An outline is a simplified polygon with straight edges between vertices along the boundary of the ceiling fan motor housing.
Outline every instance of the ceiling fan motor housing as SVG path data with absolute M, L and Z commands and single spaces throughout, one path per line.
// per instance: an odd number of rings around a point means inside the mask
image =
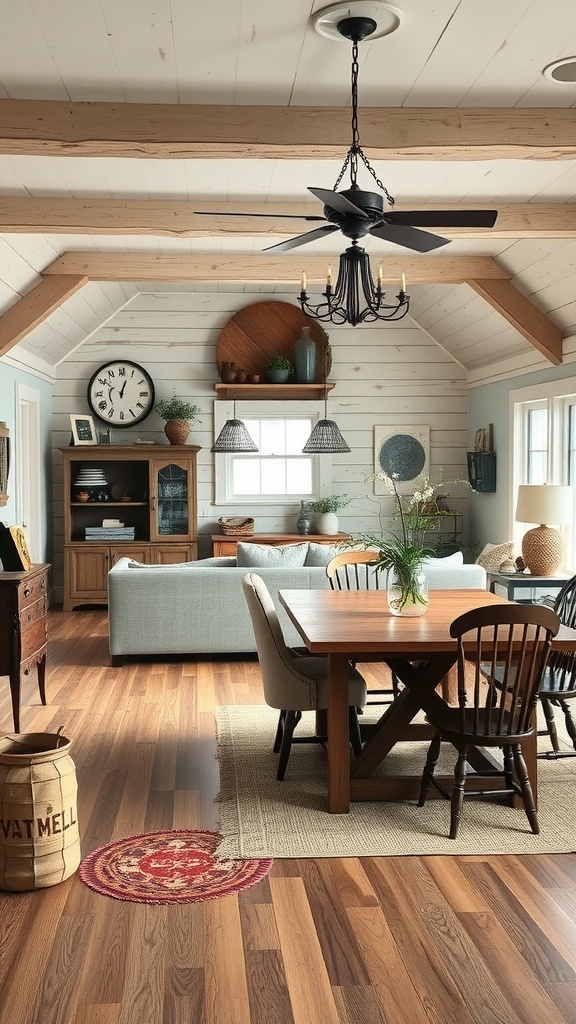
M 334 209 L 328 205 L 324 205 L 324 215 L 329 222 L 337 225 L 346 238 L 361 238 L 366 236 L 374 224 L 380 222 L 383 217 L 383 197 L 376 193 L 367 192 L 360 189 L 356 186 L 338 193 L 359 209 L 357 214 Z

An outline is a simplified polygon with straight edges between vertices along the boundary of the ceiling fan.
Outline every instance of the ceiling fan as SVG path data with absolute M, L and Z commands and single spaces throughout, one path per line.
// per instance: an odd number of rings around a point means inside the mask
M 359 239 L 371 235 L 422 253 L 429 252 L 446 244 L 451 240 L 421 228 L 493 227 L 497 217 L 497 210 L 448 210 L 394 211 L 384 207 L 384 197 L 392 208 L 395 201 L 376 174 L 360 146 L 358 124 L 358 42 L 371 35 L 377 28 L 377 22 L 371 17 L 345 17 L 336 24 L 339 34 L 352 42 L 351 96 L 352 106 L 352 141 L 333 189 L 309 187 L 309 191 L 324 204 L 323 216 L 301 216 L 290 214 L 270 214 L 222 213 L 197 211 L 212 216 L 271 216 L 323 222 L 320 227 L 263 249 L 269 252 L 283 252 L 329 235 L 338 230 L 356 246 Z M 358 163 L 360 159 L 384 195 L 363 190 L 357 183 Z M 338 188 L 347 169 L 350 176 L 350 186 L 338 192 Z

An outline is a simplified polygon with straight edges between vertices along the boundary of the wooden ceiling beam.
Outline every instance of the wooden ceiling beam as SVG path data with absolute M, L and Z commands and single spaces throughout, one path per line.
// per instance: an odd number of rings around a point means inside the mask
M 322 205 L 317 202 L 224 202 L 169 200 L 140 200 L 2 197 L 0 201 L 0 233 L 147 235 L 174 237 L 285 237 L 314 228 L 316 221 L 308 222 L 305 217 L 322 217 Z M 479 203 L 449 204 L 451 203 L 396 203 L 394 209 L 451 210 L 496 208 L 499 212 L 495 227 L 488 229 L 459 228 L 440 230 L 442 235 L 449 238 L 576 238 L 576 205 L 521 203 L 483 204 Z M 296 220 L 283 219 L 282 215 L 288 215 Z
M 2 99 L 0 103 L 0 151 L 4 154 L 148 158 L 341 159 L 350 143 L 350 110 L 346 107 L 304 107 L 102 103 Z M 574 111 L 569 108 L 390 108 L 362 107 L 362 145 L 371 159 L 464 160 L 506 159 L 528 157 L 544 159 L 575 159 Z
M 509 280 L 470 279 L 466 282 L 480 295 L 539 351 L 554 364 L 560 364 L 562 360 L 562 335 L 559 328 L 527 298 L 520 293 Z
M 44 274 L 83 276 L 95 281 L 180 281 L 193 280 L 213 282 L 278 282 L 299 286 L 302 271 L 306 271 L 308 282 L 325 282 L 328 257 L 333 263 L 338 257 L 274 254 L 170 254 L 107 252 L 80 252 L 70 251 L 61 256 L 45 269 Z M 471 279 L 509 279 L 509 274 L 490 257 L 434 256 L 428 254 L 424 256 L 413 256 L 386 258 L 382 260 L 383 278 L 386 283 L 396 286 L 404 272 L 409 284 L 426 283 L 445 283 L 460 284 Z
M 41 323 L 67 299 L 88 282 L 88 276 L 64 274 L 45 277 L 32 291 L 24 296 L 5 312 L 0 319 L 0 357 L 9 351 L 25 336 Z
M 326 274 L 326 258 L 317 256 L 298 257 L 279 254 L 267 256 L 258 254 L 246 259 L 246 255 L 229 254 L 225 256 L 134 253 L 106 253 L 68 252 L 47 267 L 39 284 L 12 307 L 0 319 L 0 357 L 6 353 L 88 281 L 176 281 L 191 280 L 214 281 L 271 281 L 292 284 L 296 293 L 304 265 L 310 283 L 323 282 Z M 484 298 L 551 362 L 557 364 L 562 361 L 562 338 L 560 330 L 511 284 L 508 273 L 490 257 L 467 257 L 433 256 L 432 255 L 388 258 L 382 261 L 383 281 L 394 289 L 399 283 L 402 272 L 406 274 L 408 286 L 420 283 L 466 283 Z

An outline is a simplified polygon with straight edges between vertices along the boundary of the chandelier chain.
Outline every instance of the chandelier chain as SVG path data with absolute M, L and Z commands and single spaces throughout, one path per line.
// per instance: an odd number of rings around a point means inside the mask
M 358 76 L 359 72 L 358 51 L 358 41 L 354 39 L 352 47 L 351 86 L 352 115 L 351 119 L 352 144 L 346 155 L 344 163 L 333 187 L 336 192 L 349 165 L 350 167 L 350 178 L 352 187 L 357 185 L 358 162 L 359 157 L 384 194 L 390 206 L 394 205 L 395 201 L 376 173 L 360 146 L 359 135 L 358 102 Z

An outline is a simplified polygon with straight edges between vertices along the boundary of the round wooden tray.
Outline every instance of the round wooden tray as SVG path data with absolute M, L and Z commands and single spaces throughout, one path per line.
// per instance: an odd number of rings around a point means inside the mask
M 318 342 L 317 382 L 323 383 L 331 369 L 331 355 L 327 335 L 320 324 L 307 318 L 298 306 L 278 301 L 265 301 L 249 305 L 236 312 L 223 327 L 218 339 L 216 356 L 219 373 L 224 362 L 234 362 L 237 369 L 243 369 L 249 374 L 259 374 L 263 382 L 268 362 L 274 355 L 284 355 L 293 362 L 294 344 L 305 326 L 310 327 L 310 336 Z

